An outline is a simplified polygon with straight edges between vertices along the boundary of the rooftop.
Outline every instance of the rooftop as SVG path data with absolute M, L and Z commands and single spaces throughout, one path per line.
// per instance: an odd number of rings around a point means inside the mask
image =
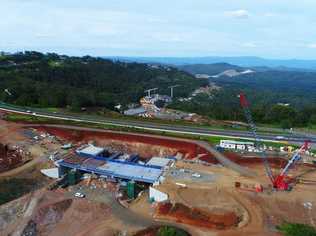
M 162 174 L 162 170 L 160 169 L 155 168 L 151 168 L 147 166 L 135 165 L 131 165 L 122 163 L 112 162 L 107 162 L 106 164 L 97 168 L 99 170 L 106 171 L 115 176 L 120 178 L 129 179 L 133 180 L 138 181 L 153 183 L 153 182 L 157 181 Z
M 139 108 L 135 108 L 129 109 L 125 111 L 124 112 L 125 115 L 136 115 L 141 114 L 146 112 L 145 108 L 143 107 L 137 107 Z
M 97 147 L 93 145 L 89 145 L 81 149 L 78 149 L 77 152 L 79 154 L 87 155 L 96 156 L 100 155 L 105 149 L 100 147 Z
M 94 158 L 86 158 L 74 155 L 62 159 L 58 164 L 63 167 L 81 170 L 82 171 L 112 177 L 137 181 L 149 183 L 153 183 L 159 180 L 159 177 L 163 174 L 163 170 L 161 168 L 152 166 L 144 165 L 133 163 L 123 162 L 115 160 L 98 160 Z
M 219 142 L 229 144 L 244 145 L 254 145 L 254 142 L 242 141 L 228 140 L 222 140 Z
M 161 167 L 165 167 L 165 166 L 169 165 L 169 164 L 171 160 L 167 158 L 155 157 L 151 158 L 147 163 L 147 165 L 157 166 Z

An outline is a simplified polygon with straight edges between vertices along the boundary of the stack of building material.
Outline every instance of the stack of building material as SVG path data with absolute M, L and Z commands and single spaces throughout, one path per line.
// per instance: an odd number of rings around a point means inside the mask
M 65 163 L 74 164 L 74 165 L 78 164 L 78 165 L 83 163 L 86 159 L 87 158 L 83 158 L 75 155 L 69 155 L 67 156 L 63 159 Z

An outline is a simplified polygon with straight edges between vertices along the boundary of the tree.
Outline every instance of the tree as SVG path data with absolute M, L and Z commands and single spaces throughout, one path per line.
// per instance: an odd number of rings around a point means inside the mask
M 309 121 L 311 124 L 316 124 L 316 114 L 312 114 Z
M 281 124 L 281 128 L 284 129 L 290 129 L 292 126 L 292 124 L 290 120 L 288 119 L 284 119 L 286 120 L 282 120 L 280 126 Z
M 169 226 L 164 226 L 160 228 L 157 234 L 157 236 L 188 236 L 188 234 L 182 230 Z
M 285 236 L 316 236 L 316 229 L 311 226 L 303 224 L 289 223 L 283 223 L 283 224 L 277 227 L 277 229 L 283 233 L 284 233 Z

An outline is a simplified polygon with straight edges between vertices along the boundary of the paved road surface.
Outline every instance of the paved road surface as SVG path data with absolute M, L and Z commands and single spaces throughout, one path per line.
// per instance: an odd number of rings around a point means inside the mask
M 78 116 L 62 114 L 58 114 L 49 112 L 43 112 L 28 110 L 24 108 L 16 107 L 6 104 L 0 102 L 0 109 L 5 111 L 31 115 L 39 117 L 44 117 L 54 119 L 64 120 L 88 123 L 95 124 L 110 125 L 120 127 L 136 128 L 139 129 L 155 131 L 171 132 L 183 134 L 189 134 L 203 136 L 217 136 L 229 138 L 248 139 L 253 139 L 251 132 L 245 131 L 219 130 L 214 130 L 207 128 L 186 126 L 180 125 L 159 124 L 147 122 L 139 121 L 133 121 L 116 119 L 106 118 L 95 118 L 82 115 Z M 306 140 L 310 140 L 316 147 L 316 135 L 290 134 L 285 135 L 280 133 L 266 134 L 259 134 L 263 141 L 276 142 L 285 141 L 292 144 L 302 144 Z

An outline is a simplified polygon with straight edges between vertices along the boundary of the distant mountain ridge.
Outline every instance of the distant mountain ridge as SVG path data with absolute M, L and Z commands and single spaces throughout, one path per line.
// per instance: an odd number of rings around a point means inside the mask
M 257 57 L 246 56 L 236 57 L 117 57 L 104 57 L 106 58 L 114 60 L 139 62 L 144 63 L 155 63 L 175 65 L 177 66 L 195 64 L 207 64 L 226 63 L 235 65 L 243 67 L 264 67 L 277 68 L 281 70 L 287 70 L 288 68 L 291 70 L 295 69 L 299 70 L 303 70 L 316 71 L 316 60 L 311 60 L 289 59 L 268 59 Z

